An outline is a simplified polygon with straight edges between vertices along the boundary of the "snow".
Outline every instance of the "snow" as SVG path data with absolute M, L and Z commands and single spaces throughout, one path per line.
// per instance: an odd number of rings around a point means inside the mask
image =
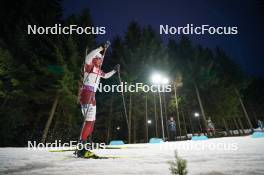
M 109 175 L 113 174 L 117 175 L 130 174 L 143 175 L 147 174 L 156 175 L 163 175 L 170 174 L 168 161 L 174 160 L 174 150 L 177 149 L 179 156 L 187 160 L 187 168 L 190 175 L 202 174 L 211 175 L 234 174 L 264 174 L 264 138 L 254 139 L 248 136 L 242 137 L 231 137 L 210 139 L 203 141 L 188 141 L 168 142 L 157 144 L 137 144 L 123 145 L 133 147 L 133 149 L 118 149 L 96 150 L 95 152 L 100 155 L 111 155 L 122 156 L 122 158 L 112 159 L 100 159 L 102 160 L 90 159 L 72 158 L 72 152 L 50 152 L 46 150 L 29 150 L 26 148 L 0 148 L 0 174 L 39 174 L 43 175 L 54 174 L 58 175 L 63 174 L 78 174 Z

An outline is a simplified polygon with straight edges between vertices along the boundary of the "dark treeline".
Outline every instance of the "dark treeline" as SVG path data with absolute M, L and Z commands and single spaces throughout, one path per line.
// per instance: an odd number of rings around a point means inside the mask
M 35 24 L 39 26 L 52 26 L 57 23 L 65 25 L 74 24 L 81 26 L 92 26 L 93 22 L 88 10 L 84 10 L 77 15 L 72 15 L 63 20 L 61 2 L 52 0 L 28 1 L 9 1 L 1 6 L 0 27 L 0 140 L 0 146 L 25 146 L 28 140 L 44 141 L 51 142 L 55 140 L 69 141 L 78 139 L 83 118 L 77 102 L 78 84 L 86 48 L 90 50 L 97 46 L 95 35 L 27 35 L 27 24 Z M 116 64 L 121 64 L 121 77 L 124 82 L 150 84 L 151 73 L 157 70 L 162 72 L 170 78 L 170 84 L 176 87 L 177 93 L 178 109 L 175 98 L 175 88 L 169 93 L 162 93 L 162 108 L 164 116 L 164 125 L 170 116 L 175 117 L 178 129 L 178 135 L 185 135 L 191 133 L 203 132 L 207 125 L 206 120 L 210 117 L 219 131 L 226 130 L 228 134 L 232 134 L 231 129 L 239 129 L 243 135 L 243 129 L 255 127 L 257 119 L 263 119 L 264 105 L 262 98 L 264 94 L 264 83 L 263 79 L 248 76 L 221 48 L 211 49 L 194 44 L 184 35 L 178 41 L 172 40 L 165 44 L 151 26 L 141 26 L 135 22 L 131 22 L 127 28 L 124 37 L 117 36 L 112 41 L 111 50 L 107 53 L 103 69 L 108 71 Z M 157 93 L 125 93 L 126 106 L 128 111 L 129 126 L 127 126 L 124 113 L 121 94 L 117 93 L 97 93 L 97 118 L 95 130 L 93 137 L 94 141 L 107 142 L 113 139 L 122 139 L 128 142 L 144 142 L 151 137 L 161 137 L 160 116 L 160 108 Z M 107 80 L 102 80 L 102 84 L 119 84 L 118 76 Z M 192 114 L 199 111 L 202 131 L 199 130 L 198 121 Z M 146 121 L 152 119 L 152 124 L 148 127 Z M 119 126 L 120 130 L 115 129 Z

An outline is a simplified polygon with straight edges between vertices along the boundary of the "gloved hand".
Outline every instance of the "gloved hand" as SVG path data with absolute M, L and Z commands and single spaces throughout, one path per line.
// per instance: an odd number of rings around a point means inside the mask
M 106 48 L 110 46 L 111 42 L 110 44 L 110 41 L 106 41 L 105 44 L 105 46 Z
M 120 69 L 120 65 L 118 63 L 114 68 L 115 71 L 119 71 Z
M 111 44 L 110 41 L 106 41 L 106 43 L 102 44 L 104 43 L 100 44 L 100 48 L 99 46 L 101 52 L 102 51 L 103 51 L 107 49 L 110 45 Z
M 104 48 L 106 48 L 107 49 L 110 45 L 111 44 L 110 41 L 106 41 L 105 45 L 104 43 Z

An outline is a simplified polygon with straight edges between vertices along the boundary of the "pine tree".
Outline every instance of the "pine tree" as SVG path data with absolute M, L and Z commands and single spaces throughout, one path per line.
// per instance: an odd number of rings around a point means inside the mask
M 170 171 L 172 175 L 187 175 L 188 171 L 187 170 L 187 161 L 178 156 L 178 152 L 176 151 L 174 152 L 174 156 L 175 160 L 174 161 L 170 161 L 168 162 L 170 166 Z

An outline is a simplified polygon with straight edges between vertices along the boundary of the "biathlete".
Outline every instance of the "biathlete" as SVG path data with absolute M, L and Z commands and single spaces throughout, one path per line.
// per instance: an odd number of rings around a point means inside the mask
M 92 134 L 94 127 L 94 126 L 96 119 L 96 101 L 95 97 L 96 91 L 99 85 L 101 77 L 106 79 L 109 78 L 115 74 L 119 69 L 120 68 L 119 64 L 115 66 L 113 70 L 107 73 L 104 73 L 101 69 L 104 57 L 106 51 L 109 46 L 109 42 L 102 46 L 98 47 L 97 49 L 93 50 L 88 54 L 86 55 L 85 62 L 83 68 L 83 76 L 82 85 L 80 89 L 79 90 L 79 101 L 81 106 L 81 110 L 84 117 L 84 120 L 80 136 L 80 144 L 85 145 L 87 141 L 87 138 Z M 84 154 L 88 151 L 84 148 L 85 149 L 77 150 L 76 155 L 77 153 L 77 157 L 85 157 Z

